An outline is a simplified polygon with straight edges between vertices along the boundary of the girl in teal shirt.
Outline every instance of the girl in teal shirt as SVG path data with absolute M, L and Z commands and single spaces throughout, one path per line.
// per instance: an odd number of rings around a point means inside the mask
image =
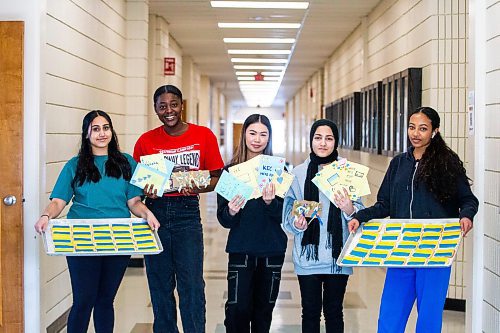
M 159 223 L 153 214 L 141 201 L 142 190 L 130 184 L 129 181 L 137 164 L 131 156 L 120 152 L 117 138 L 109 115 L 102 111 L 91 111 L 83 118 L 81 147 L 78 155 L 67 162 L 60 174 L 50 197 L 51 201 L 41 215 L 35 226 L 35 230 L 40 233 L 45 231 L 49 220 L 57 217 L 72 199 L 73 203 L 66 217 L 70 219 L 125 218 L 130 218 L 130 211 L 135 215 L 146 220 L 152 229 L 158 229 Z M 86 333 L 92 311 L 94 312 L 94 325 L 96 333 L 113 333 L 114 317 L 113 302 L 129 261 L 130 255 L 114 255 L 112 256 L 67 256 L 67 260 L 73 293 L 73 303 L 68 320 L 67 333 Z

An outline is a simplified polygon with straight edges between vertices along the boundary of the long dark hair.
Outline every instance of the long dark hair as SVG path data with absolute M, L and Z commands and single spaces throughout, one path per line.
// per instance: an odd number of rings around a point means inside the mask
M 231 164 L 238 164 L 247 161 L 248 157 L 248 149 L 246 143 L 246 131 L 251 124 L 257 123 L 261 123 L 267 127 L 269 134 L 269 139 L 267 145 L 261 154 L 268 155 L 273 155 L 272 150 L 272 132 L 270 120 L 265 115 L 257 114 L 253 114 L 248 116 L 244 122 L 240 136 L 239 144 L 234 154 Z
M 433 193 L 440 202 L 445 202 L 454 196 L 457 190 L 457 179 L 464 176 L 470 183 L 470 179 L 466 175 L 466 171 L 461 160 L 457 154 L 447 146 L 438 130 L 432 138 L 430 143 L 422 156 L 419 169 L 417 173 L 417 179 L 423 181 L 431 193 Z M 417 113 L 422 113 L 430 119 L 433 131 L 440 127 L 440 117 L 435 109 L 428 107 L 422 107 L 415 110 L 410 116 Z
M 90 129 L 92 122 L 96 117 L 101 116 L 108 121 L 112 134 L 111 140 L 108 146 L 108 159 L 105 165 L 105 172 L 106 176 L 117 178 L 123 177 L 126 181 L 131 179 L 131 167 L 126 157 L 120 151 L 117 136 L 114 130 L 110 116 L 102 110 L 93 110 L 86 115 L 83 119 L 82 126 L 81 146 L 78 155 L 77 167 L 72 186 L 82 186 L 86 181 L 96 183 L 101 179 L 101 175 L 98 169 L 94 163 L 94 158 L 90 141 Z

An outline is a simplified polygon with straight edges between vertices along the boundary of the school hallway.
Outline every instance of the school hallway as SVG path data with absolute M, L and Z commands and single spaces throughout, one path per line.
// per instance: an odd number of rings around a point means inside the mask
M 227 256 L 224 250 L 227 238 L 227 230 L 221 227 L 216 218 L 216 193 L 205 194 L 205 205 L 203 222 L 204 230 L 205 259 L 204 264 L 204 276 L 206 284 L 207 316 L 206 333 L 225 333 L 224 323 L 224 304 L 227 297 Z M 385 268 L 358 268 L 349 279 L 344 305 L 345 333 L 364 332 L 376 332 L 376 324 L 385 274 Z M 144 268 L 129 267 L 119 290 L 115 303 L 115 332 L 124 333 L 152 333 L 153 316 L 146 277 Z M 282 277 L 278 299 L 273 315 L 273 320 L 271 328 L 271 333 L 301 333 L 301 310 L 299 285 L 294 271 L 291 253 L 293 239 L 289 235 L 289 242 L 282 273 Z M 465 312 L 444 310 L 442 333 L 458 333 L 465 332 Z M 415 332 L 416 312 L 415 306 L 409 319 L 406 332 Z M 178 313 L 178 327 L 182 333 L 181 317 Z M 91 324 L 88 333 L 95 333 Z M 321 328 L 324 333 L 324 321 Z
M 2 179 L 0 211 L 0 333 L 65 333 L 73 298 L 70 275 L 65 255 L 49 255 L 33 226 L 43 216 L 57 180 L 68 161 L 77 155 L 83 137 L 82 120 L 91 110 L 102 110 L 111 116 L 121 152 L 132 154 L 140 136 L 162 125 L 167 107 L 158 112 L 155 90 L 168 84 L 181 90 L 179 119 L 186 123 L 206 127 L 215 137 L 224 166 L 230 163 L 241 140 L 245 120 L 252 114 L 266 115 L 272 126 L 272 155 L 283 157 L 291 168 L 305 162 L 311 151 L 311 126 L 321 118 L 337 123 L 339 156 L 370 169 L 366 176 L 371 193 L 361 197 L 366 208 L 373 205 L 391 161 L 411 145 L 408 135 L 409 116 L 420 106 L 433 107 L 440 116 L 439 134 L 462 161 L 480 205 L 471 231 L 456 250 L 446 296 L 447 307 L 458 311 L 445 311 L 443 332 L 500 333 L 500 129 L 500 0 L 279 0 L 275 1 L 147 0 L 0 0 L 0 82 L 0 129 L 6 138 L 0 145 L 0 175 Z M 224 252 L 228 233 L 215 218 L 215 193 L 203 194 L 201 209 L 204 232 L 204 270 L 206 301 L 206 332 L 224 332 L 224 312 L 228 255 Z M 356 268 L 349 279 L 344 304 L 345 332 L 376 332 L 379 307 L 385 276 L 385 268 Z M 153 314 L 144 267 L 128 267 L 115 301 L 116 333 L 152 332 Z M 273 315 L 271 332 L 301 332 L 301 296 L 291 257 L 292 242 L 290 234 L 278 300 Z M 406 332 L 415 332 L 416 312 L 414 308 Z M 69 205 L 57 217 L 66 219 Z M 182 331 L 180 314 L 177 323 Z

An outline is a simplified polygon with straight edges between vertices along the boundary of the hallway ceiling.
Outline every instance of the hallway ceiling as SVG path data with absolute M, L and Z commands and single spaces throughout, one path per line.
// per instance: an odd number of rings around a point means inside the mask
M 213 84 L 220 89 L 233 106 L 247 106 L 241 92 L 234 65 L 251 65 L 244 63 L 232 63 L 231 58 L 276 58 L 289 60 L 275 99 L 272 106 L 281 106 L 293 97 L 305 83 L 326 61 L 347 36 L 361 23 L 361 18 L 367 15 L 381 0 L 310 0 L 308 9 L 251 9 L 213 8 L 209 0 L 150 0 L 150 13 L 164 17 L 169 25 L 169 32 L 182 48 L 183 55 L 191 57 L 203 75 L 208 76 Z M 227 23 L 303 23 L 299 29 L 267 28 L 262 29 L 234 28 L 218 28 L 218 22 Z M 295 44 L 257 44 L 225 43 L 223 38 L 240 38 L 243 37 L 276 38 L 296 38 Z M 228 55 L 228 49 L 292 49 L 291 55 Z M 263 63 L 259 65 L 284 65 Z M 256 71 L 254 70 L 237 70 L 241 71 Z

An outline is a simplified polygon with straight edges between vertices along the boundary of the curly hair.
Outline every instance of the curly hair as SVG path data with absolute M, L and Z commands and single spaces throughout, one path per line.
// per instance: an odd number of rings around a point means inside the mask
M 444 202 L 453 198 L 457 191 L 457 187 L 458 179 L 465 177 L 470 183 L 471 179 L 467 177 L 463 163 L 455 152 L 449 148 L 438 131 L 432 138 L 430 144 L 426 149 L 420 161 L 420 166 L 417 172 L 417 179 L 425 184 L 431 193 L 433 193 L 440 202 Z M 430 119 L 433 130 L 440 127 L 440 118 L 437 111 L 429 107 L 422 107 L 415 110 L 410 116 L 417 113 L 422 113 Z
M 108 147 L 108 159 L 105 165 L 105 174 L 110 177 L 117 178 L 123 177 L 126 181 L 131 179 L 131 167 L 129 162 L 125 156 L 120 151 L 117 136 L 114 130 L 110 116 L 106 112 L 99 110 L 93 110 L 84 117 L 82 125 L 82 131 L 81 146 L 78 155 L 77 169 L 73 181 L 72 185 L 82 186 L 86 181 L 96 183 L 101 179 L 101 175 L 98 169 L 94 163 L 94 156 L 92 152 L 92 147 L 90 143 L 89 130 L 93 120 L 99 116 L 104 117 L 109 123 L 112 133 L 112 137 Z

